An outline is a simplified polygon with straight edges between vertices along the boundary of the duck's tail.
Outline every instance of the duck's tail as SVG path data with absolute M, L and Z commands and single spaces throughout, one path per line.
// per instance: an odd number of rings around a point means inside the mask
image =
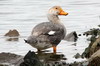
M 24 38 L 25 43 L 32 44 L 36 43 L 37 41 L 35 37 L 33 36 L 29 36 L 27 40 L 25 39 Z

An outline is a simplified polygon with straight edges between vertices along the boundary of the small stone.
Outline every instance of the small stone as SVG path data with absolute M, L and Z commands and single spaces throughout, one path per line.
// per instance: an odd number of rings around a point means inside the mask
M 67 58 L 63 58 L 63 60 L 67 60 Z
M 80 36 L 81 36 L 81 34 L 77 35 Z
M 85 35 L 84 33 L 83 35 Z
M 72 45 L 76 46 L 78 44 L 76 43 L 72 44 Z
M 81 57 L 81 56 L 78 52 L 77 54 L 73 56 L 77 59 Z
M 66 63 L 64 62 L 61 64 L 66 65 Z
M 74 42 L 76 42 L 78 38 L 76 31 L 74 31 L 68 34 L 66 35 L 68 36 L 65 36 L 64 40 Z
M 55 64 L 58 64 L 60 62 L 55 62 Z
M 20 35 L 18 31 L 15 29 L 14 30 L 10 30 L 3 36 L 9 36 L 5 39 L 8 41 L 18 41 L 18 36 Z
M 3 36 L 15 37 L 15 36 L 19 36 L 20 35 L 18 31 L 15 29 L 14 30 L 10 30 Z
M 100 25 L 97 26 L 100 27 Z

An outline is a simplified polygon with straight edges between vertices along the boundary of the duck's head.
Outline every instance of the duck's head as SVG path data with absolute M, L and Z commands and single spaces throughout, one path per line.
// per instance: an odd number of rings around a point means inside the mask
M 55 16 L 60 15 L 68 15 L 68 13 L 63 11 L 63 9 L 59 6 L 53 6 L 53 7 L 49 9 L 48 14 L 53 15 L 57 15 Z
M 68 13 L 63 11 L 63 9 L 59 6 L 55 6 L 51 8 L 50 8 L 47 15 L 49 21 L 55 23 L 61 23 L 60 19 L 59 19 L 58 15 L 68 15 Z

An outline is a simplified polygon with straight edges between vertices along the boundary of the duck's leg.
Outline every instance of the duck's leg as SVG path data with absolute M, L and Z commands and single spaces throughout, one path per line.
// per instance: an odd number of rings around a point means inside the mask
M 53 51 L 56 55 L 56 46 L 53 46 Z

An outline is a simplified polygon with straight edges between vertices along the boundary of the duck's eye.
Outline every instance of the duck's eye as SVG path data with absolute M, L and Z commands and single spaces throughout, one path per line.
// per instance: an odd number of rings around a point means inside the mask
M 59 8 L 54 8 L 57 9 Z

